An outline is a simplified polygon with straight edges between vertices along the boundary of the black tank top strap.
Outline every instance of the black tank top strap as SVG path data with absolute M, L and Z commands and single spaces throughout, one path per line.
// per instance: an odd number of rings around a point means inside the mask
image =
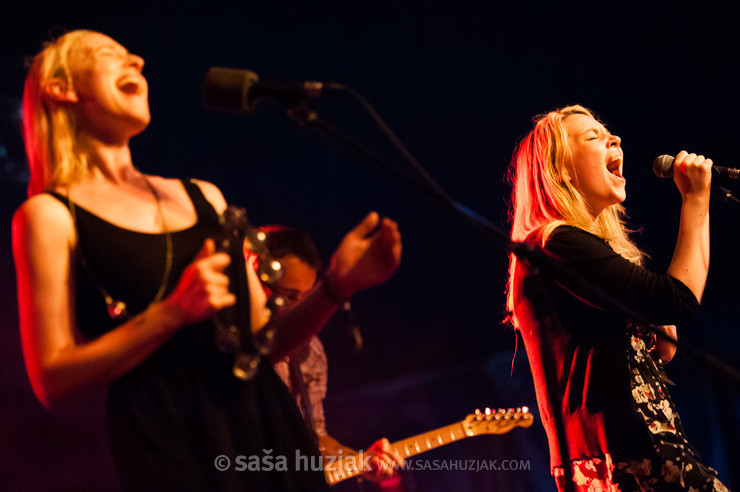
M 193 204 L 199 220 L 204 220 L 208 223 L 212 223 L 212 221 L 218 222 L 218 214 L 203 193 L 199 185 L 193 179 L 187 178 L 180 178 L 181 181 L 190 199 Z M 70 207 L 70 201 L 68 197 L 57 192 L 53 191 L 45 191 L 44 193 L 48 194 L 59 200 L 68 208 Z
M 200 187 L 193 179 L 181 178 L 181 181 L 196 211 L 198 217 L 198 221 L 208 225 L 210 227 L 218 227 L 219 220 L 218 218 L 218 214 L 211 204 L 204 195 Z
M 70 205 L 70 201 L 68 197 L 57 192 L 53 191 L 45 191 L 44 193 L 48 194 L 59 200 L 61 202 L 69 209 Z

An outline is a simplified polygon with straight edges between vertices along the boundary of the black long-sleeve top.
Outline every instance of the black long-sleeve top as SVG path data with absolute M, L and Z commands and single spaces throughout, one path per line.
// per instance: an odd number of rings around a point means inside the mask
M 651 448 L 651 436 L 632 399 L 628 366 L 629 322 L 625 315 L 608 306 L 592 291 L 569 279 L 544 280 L 544 292 L 550 293 L 528 301 L 523 295 L 522 285 L 530 270 L 525 262 L 518 262 L 514 280 L 514 309 L 527 352 L 534 380 L 540 414 L 548 436 L 552 468 L 562 464 L 554 419 L 556 410 L 562 415 L 570 460 L 606 456 L 631 459 L 647 456 Z M 692 292 L 681 282 L 666 274 L 656 274 L 630 262 L 615 252 L 605 240 L 576 227 L 560 226 L 551 234 L 542 250 L 547 255 L 562 262 L 570 270 L 654 324 L 675 324 L 696 315 L 699 304 Z M 552 323 L 545 322 L 537 314 L 554 314 Z M 552 376 L 553 387 L 548 392 L 546 376 Z

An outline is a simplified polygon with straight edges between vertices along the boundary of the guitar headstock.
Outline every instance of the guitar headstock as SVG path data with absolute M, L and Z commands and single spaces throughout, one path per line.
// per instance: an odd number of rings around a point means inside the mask
M 468 437 L 486 434 L 502 434 L 507 432 L 516 427 L 522 427 L 526 428 L 531 426 L 533 422 L 533 416 L 529 411 L 528 407 L 515 408 L 493 410 L 487 407 L 484 411 L 476 409 L 475 413 L 468 415 L 462 423 L 465 432 Z

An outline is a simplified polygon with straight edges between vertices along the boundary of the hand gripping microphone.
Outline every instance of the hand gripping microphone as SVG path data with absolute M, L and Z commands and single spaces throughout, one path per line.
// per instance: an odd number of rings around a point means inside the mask
M 669 155 L 660 155 L 653 161 L 653 170 L 656 175 L 661 178 L 673 178 L 673 171 L 674 157 Z M 717 175 L 733 179 L 740 179 L 740 169 L 717 166 L 712 166 L 712 172 Z

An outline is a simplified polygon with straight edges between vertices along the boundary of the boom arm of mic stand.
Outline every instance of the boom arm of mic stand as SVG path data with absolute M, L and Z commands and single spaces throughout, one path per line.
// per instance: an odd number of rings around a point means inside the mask
M 343 134 L 319 118 L 315 112 L 302 106 L 288 110 L 288 115 L 299 124 L 310 129 L 328 140 L 350 149 L 369 161 L 378 165 L 384 170 L 400 178 L 448 208 L 453 210 L 457 216 L 462 218 L 475 227 L 486 237 L 506 251 L 511 252 L 510 241 L 507 234 L 486 219 L 465 206 L 455 201 L 441 188 L 430 186 L 425 182 L 413 175 L 403 171 L 375 152 L 369 149 L 355 140 Z
M 728 189 L 721 186 L 716 185 L 713 186 L 711 191 L 713 196 L 718 199 L 726 203 L 731 203 L 736 206 L 740 206 L 740 200 L 732 195 L 732 191 Z
M 413 176 L 406 173 L 373 151 L 364 146 L 355 140 L 341 133 L 320 119 L 315 111 L 311 110 L 303 104 L 287 109 L 287 113 L 290 118 L 300 126 L 308 128 L 331 142 L 337 143 L 345 147 L 358 154 L 362 157 L 378 165 L 384 170 L 412 184 L 416 181 Z

